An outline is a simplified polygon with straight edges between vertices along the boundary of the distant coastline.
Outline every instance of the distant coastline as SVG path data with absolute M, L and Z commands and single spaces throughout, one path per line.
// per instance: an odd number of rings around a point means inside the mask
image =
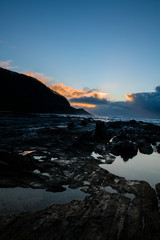
M 0 68 L 0 111 L 9 111 L 27 113 L 27 112 L 34 113 L 46 113 L 73 114 L 78 115 L 76 114 L 91 115 L 83 109 L 76 109 L 70 106 L 70 104 L 66 98 L 58 93 L 52 90 L 35 78 L 31 77 L 8 70 Z

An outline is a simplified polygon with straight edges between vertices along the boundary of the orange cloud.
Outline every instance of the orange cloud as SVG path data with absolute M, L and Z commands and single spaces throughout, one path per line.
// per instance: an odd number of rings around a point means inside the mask
M 88 103 L 86 102 L 81 102 L 82 98 L 86 98 L 86 100 L 87 102 L 87 98 L 91 98 L 102 100 L 106 100 L 106 102 L 109 98 L 108 95 L 110 94 L 108 93 L 103 93 L 101 89 L 97 89 L 91 90 L 87 88 L 85 89 L 78 90 L 74 88 L 67 86 L 61 83 L 57 84 L 49 84 L 51 79 L 51 78 L 45 76 L 44 74 L 35 72 L 37 73 L 24 73 L 25 75 L 36 78 L 37 79 L 48 86 L 50 89 L 62 95 L 70 100 L 73 99 L 73 102 L 70 102 L 71 106 L 75 107 L 90 108 L 94 108 L 97 106 L 95 102 L 92 103 L 92 101 Z M 75 98 L 76 100 L 76 101 L 74 100 Z M 78 100 L 79 98 L 79 102 Z
M 128 101 L 132 102 L 134 99 L 132 95 L 135 93 L 130 93 L 132 94 L 126 94 L 125 97 Z
M 51 90 L 55 91 L 60 94 L 69 99 L 75 98 L 90 97 L 101 99 L 109 99 L 108 95 L 110 94 L 108 93 L 101 92 L 101 89 L 92 90 L 86 89 L 84 89 L 78 90 L 68 86 L 65 86 L 65 85 L 61 83 L 57 84 L 49 84 L 52 79 L 51 78 L 46 76 L 42 73 L 37 73 L 39 72 L 33 73 L 29 73 L 25 72 L 24 74 L 31 77 L 35 78 L 42 82 L 42 83 L 47 85 Z M 82 103 L 79 103 L 79 107 L 81 105 L 82 107 Z M 85 107 L 89 106 L 89 104 L 88 103 Z M 95 107 L 94 104 L 90 107 Z M 76 103 L 75 103 L 76 105 L 78 104 Z M 72 104 L 73 106 L 73 103 Z
M 78 90 L 68 86 L 63 85 L 65 84 L 58 83 L 60 84 L 51 84 L 49 87 L 53 90 L 64 96 L 69 99 L 73 98 L 88 97 L 92 97 L 101 99 L 106 98 L 107 98 L 109 94 L 107 93 L 100 92 L 100 89 L 96 90 L 97 91 L 93 90 L 84 90 L 86 89 Z
M 77 107 L 90 108 L 94 108 L 97 106 L 95 104 L 81 103 L 76 102 L 72 102 L 70 103 L 72 107 Z
M 60 84 L 51 84 L 49 87 L 53 90 L 66 97 L 66 98 L 70 98 L 82 96 L 84 94 L 85 94 L 86 91 L 84 90 L 78 90 L 68 86 L 65 86 L 64 84 L 58 83 Z
M 1 61 L 0 63 L 0 67 L 7 69 L 9 69 L 18 68 L 16 66 L 12 66 L 10 65 L 12 61 L 13 60 L 9 60 L 5 61 Z
M 25 72 L 24 74 L 31 77 L 35 78 L 42 82 L 42 83 L 47 84 L 50 82 L 51 78 L 47 76 L 46 76 L 42 73 L 37 73 L 39 72 L 33 73 L 27 73 Z

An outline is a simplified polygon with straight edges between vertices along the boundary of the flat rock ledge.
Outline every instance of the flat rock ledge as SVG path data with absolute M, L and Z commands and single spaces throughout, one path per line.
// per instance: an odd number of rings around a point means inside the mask
M 160 215 L 156 193 L 147 182 L 127 181 L 122 178 L 115 178 L 112 174 L 109 186 L 104 186 L 93 190 L 95 190 L 94 194 L 88 195 L 83 201 L 75 200 L 67 204 L 55 204 L 43 210 L 35 212 L 31 212 L 0 216 L 0 240 L 6 240 L 10 239 L 15 240 L 33 240 L 37 239 L 42 240 L 64 240 L 85 239 L 90 240 L 127 239 L 131 240 L 135 239 L 158 240 L 160 235 Z M 107 176 L 105 180 L 109 179 Z

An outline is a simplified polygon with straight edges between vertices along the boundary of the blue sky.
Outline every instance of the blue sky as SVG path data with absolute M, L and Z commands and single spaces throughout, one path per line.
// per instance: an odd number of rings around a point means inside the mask
M 61 83 L 76 89 L 82 89 L 87 86 L 90 89 L 103 89 L 102 91 L 110 94 L 110 99 L 118 101 L 124 100 L 125 94 L 147 92 L 152 92 L 160 83 L 160 0 L 51 0 L 31 0 L 1 0 L 1 7 L 0 22 L 1 26 L 0 43 L 0 62 L 9 61 L 9 66 L 18 67 L 12 70 L 19 72 L 24 72 L 41 73 L 51 78 L 50 84 Z

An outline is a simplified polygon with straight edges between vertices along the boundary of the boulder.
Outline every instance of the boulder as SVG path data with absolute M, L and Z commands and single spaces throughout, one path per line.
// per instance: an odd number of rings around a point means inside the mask
M 96 122 L 95 137 L 95 138 L 105 140 L 106 138 L 106 128 L 104 122 L 98 121 Z
M 126 141 L 122 141 L 124 142 L 120 142 L 114 145 L 113 146 L 111 152 L 113 154 L 117 156 L 120 155 L 125 161 L 129 159 L 130 158 L 132 158 L 137 155 L 138 149 L 138 148 L 137 144 L 136 144 L 132 142 Z
M 114 133 L 113 129 L 111 129 L 108 125 L 107 127 L 105 123 L 101 121 L 97 121 L 96 123 L 95 134 L 95 138 L 98 140 L 103 141 L 107 141 L 107 142 L 114 136 L 113 133 Z
M 143 142 L 144 143 L 140 143 L 138 147 L 139 147 L 139 151 L 144 154 L 152 154 L 153 152 L 153 148 L 152 147 L 149 143 Z

